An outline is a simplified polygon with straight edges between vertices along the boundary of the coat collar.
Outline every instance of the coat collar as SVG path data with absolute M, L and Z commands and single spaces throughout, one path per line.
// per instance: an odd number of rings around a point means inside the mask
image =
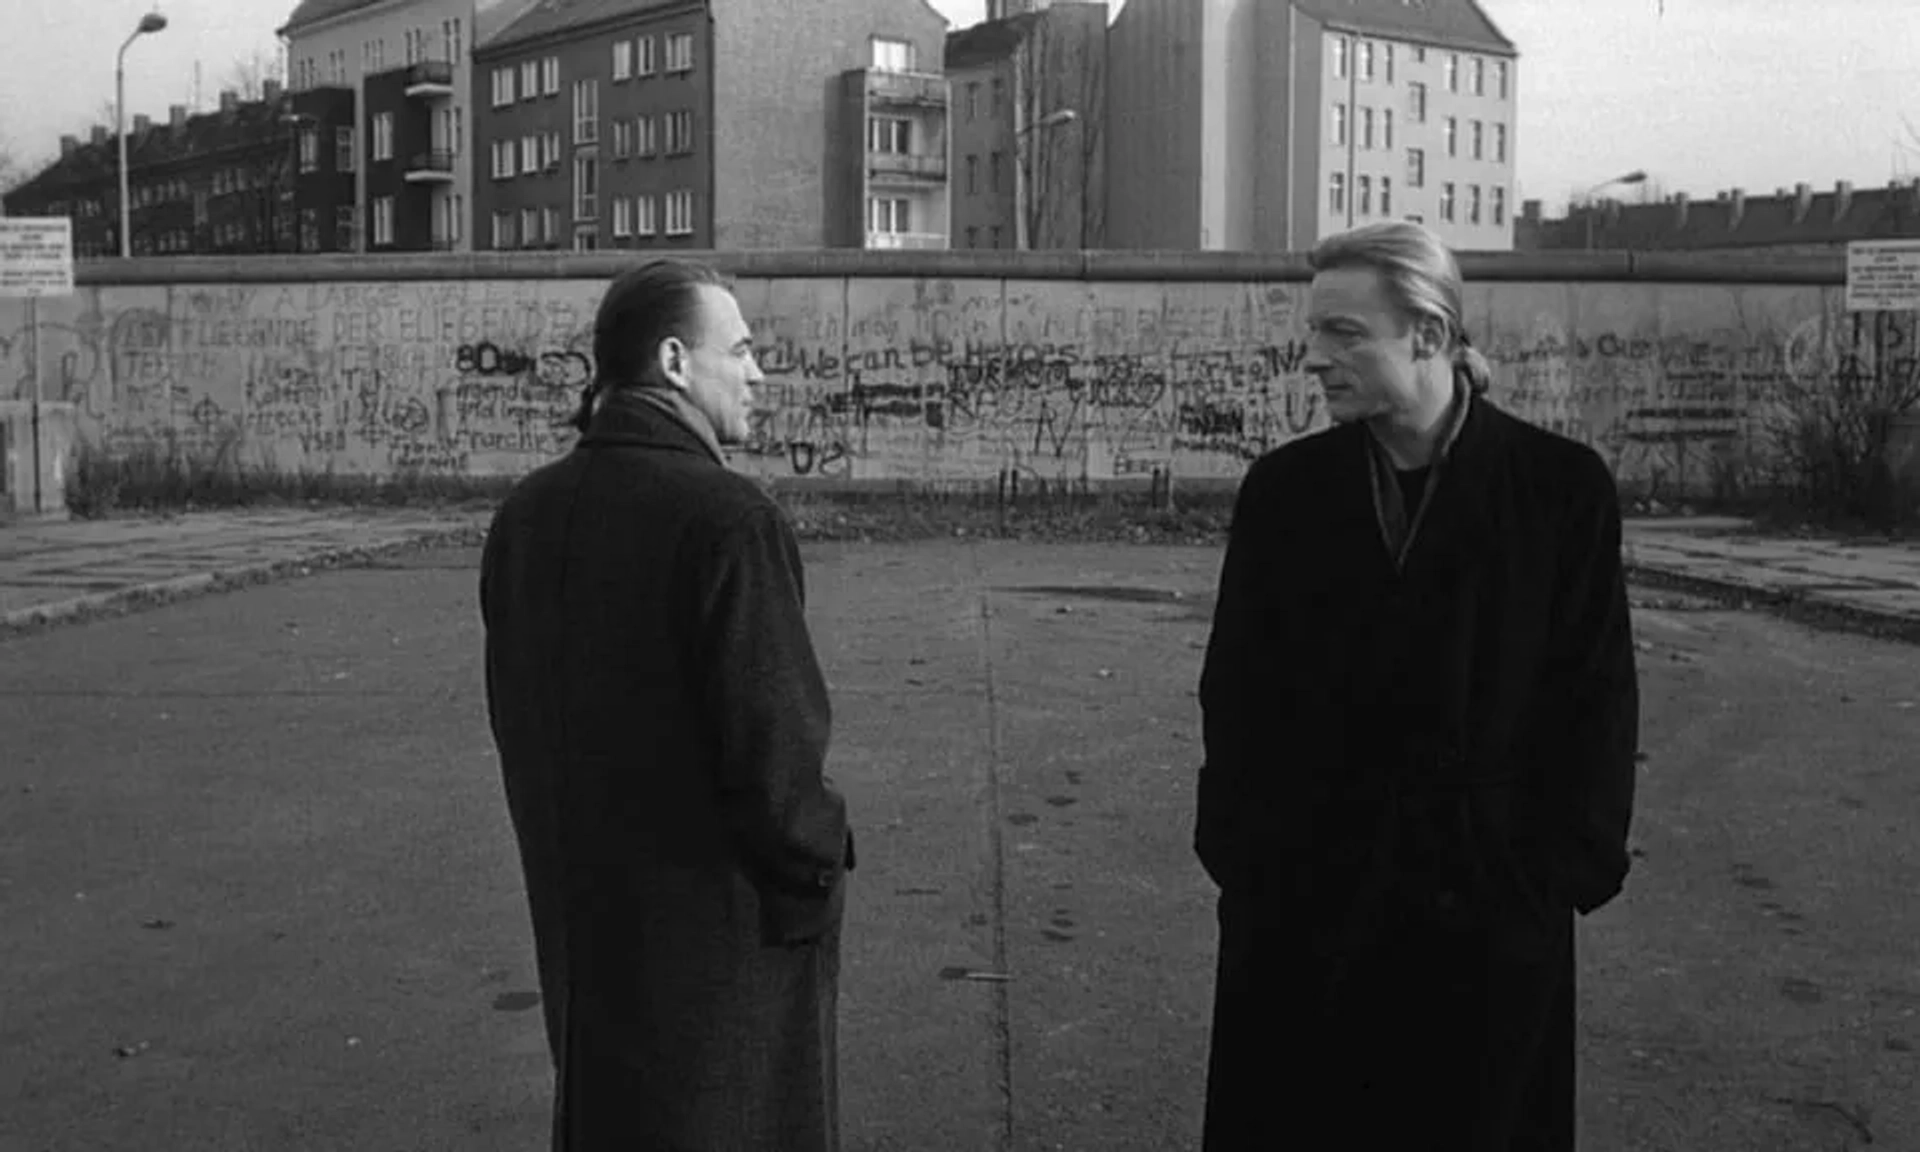
M 1368 451 L 1373 506 L 1385 545 L 1397 568 L 1403 568 L 1418 530 L 1422 525 L 1449 458 L 1475 408 L 1471 389 L 1456 382 L 1454 398 L 1445 417 L 1446 423 L 1427 463 L 1428 475 L 1418 507 L 1405 507 L 1393 462 L 1371 427 L 1364 438 Z
M 725 461 L 709 421 L 679 392 L 664 388 L 623 387 L 603 392 L 579 446 L 592 447 L 607 445 L 648 447 L 703 454 L 724 467 Z
M 1370 432 L 1360 430 L 1357 460 L 1369 473 L 1361 482 L 1373 498 L 1360 497 L 1366 512 L 1374 515 L 1383 543 L 1381 557 L 1395 572 L 1412 578 L 1444 568 L 1476 565 L 1486 554 L 1494 531 L 1486 506 L 1486 482 L 1499 463 L 1510 419 L 1483 398 L 1463 389 L 1462 404 L 1453 416 L 1449 433 L 1443 437 L 1425 486 L 1420 508 L 1413 511 L 1397 548 L 1383 510 L 1391 502 L 1398 507 L 1401 493 L 1390 466 Z

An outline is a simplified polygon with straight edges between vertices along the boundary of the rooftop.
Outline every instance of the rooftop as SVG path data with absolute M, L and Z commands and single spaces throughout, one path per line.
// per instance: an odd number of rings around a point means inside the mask
M 537 0 L 529 8 L 485 41 L 483 48 L 490 50 L 503 48 L 549 35 L 655 9 L 683 4 L 687 0 Z
M 1475 0 L 1291 0 L 1296 9 L 1321 22 L 1412 41 L 1479 49 L 1505 55 L 1518 55 L 1515 45 L 1502 33 Z
M 1581 248 L 1587 245 L 1587 224 L 1592 219 L 1594 246 L 1614 249 L 1661 250 L 1777 246 L 1836 246 L 1857 240 L 1920 236 L 1920 180 L 1856 190 L 1844 184 L 1816 194 L 1809 185 L 1761 196 L 1749 196 L 1741 189 L 1724 190 L 1711 200 L 1690 200 L 1679 197 L 1643 204 L 1605 203 L 1572 211 L 1565 217 L 1538 221 L 1535 246 L 1544 249 Z

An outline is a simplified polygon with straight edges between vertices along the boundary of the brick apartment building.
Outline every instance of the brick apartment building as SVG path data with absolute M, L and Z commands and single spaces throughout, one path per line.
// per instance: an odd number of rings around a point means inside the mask
M 221 92 L 219 110 L 194 116 L 185 105 L 173 105 L 166 123 L 136 114 L 129 125 L 128 158 L 131 251 L 134 256 L 293 252 L 298 244 L 292 174 L 295 140 L 288 123 L 289 101 L 278 83 L 268 82 L 259 101 L 244 101 L 231 91 Z M 60 157 L 4 197 L 8 216 L 70 216 L 76 259 L 119 255 L 118 145 L 112 130 L 100 125 L 87 140 L 62 136 Z
M 476 248 L 728 248 L 947 245 L 945 79 L 917 70 L 921 60 L 936 60 L 946 22 L 921 0 L 820 0 L 800 19 L 779 0 L 548 0 L 509 23 L 474 50 L 470 104 L 475 110 L 474 240 Z M 882 113 L 917 127 L 895 129 Z
M 1842 251 L 1852 240 L 1920 238 L 1920 180 L 1893 182 L 1883 188 L 1856 189 L 1850 182 L 1839 181 L 1830 192 L 1816 192 L 1806 183 L 1765 196 L 1750 196 L 1741 188 L 1720 191 L 1712 200 L 1692 201 L 1684 192 L 1649 203 L 1630 204 L 1604 198 L 1577 207 L 1561 218 L 1542 219 L 1540 201 L 1528 200 L 1516 225 L 1516 247 L 1523 250 L 1662 250 L 1791 254 Z

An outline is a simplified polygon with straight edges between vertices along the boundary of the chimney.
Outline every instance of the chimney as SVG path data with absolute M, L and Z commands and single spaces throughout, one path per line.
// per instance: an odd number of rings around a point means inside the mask
M 177 130 L 185 126 L 188 116 L 188 107 L 183 104 L 169 105 L 169 112 L 170 126 Z
M 68 157 L 79 148 L 80 142 L 78 138 L 72 135 L 61 135 L 60 140 L 60 154 L 63 159 Z
M 96 125 L 91 128 L 90 142 L 94 145 L 106 145 L 110 139 L 110 129 L 103 125 Z
M 1678 192 L 1673 195 L 1674 213 L 1674 226 L 1678 229 L 1685 229 L 1688 218 L 1689 198 L 1686 192 Z
M 1853 187 L 1850 181 L 1842 181 L 1836 182 L 1833 218 L 1835 224 L 1843 220 L 1850 208 L 1853 192 Z
M 1720 190 L 1716 192 L 1716 202 L 1721 203 L 1727 202 L 1729 198 L 1727 190 Z
M 283 91 L 283 87 L 280 81 L 273 79 L 267 79 L 262 82 L 262 99 L 269 104 L 279 100 Z
M 1730 206 L 1729 217 L 1729 230 L 1737 230 L 1742 222 L 1745 208 L 1745 196 L 1744 189 L 1735 186 L 1728 194 Z
M 132 131 L 137 136 L 146 134 L 151 129 L 151 120 L 146 114 L 135 114 L 133 118 Z
M 224 115 L 231 115 L 237 106 L 239 101 L 237 93 L 230 89 L 220 91 L 219 102 L 220 112 Z
M 1803 222 L 1811 207 L 1812 193 L 1810 184 L 1803 182 L 1795 184 L 1795 206 L 1792 221 L 1796 224 Z
M 1542 209 L 1542 201 L 1538 199 L 1530 199 L 1522 202 L 1522 210 L 1521 219 L 1531 223 L 1537 223 L 1541 219 Z

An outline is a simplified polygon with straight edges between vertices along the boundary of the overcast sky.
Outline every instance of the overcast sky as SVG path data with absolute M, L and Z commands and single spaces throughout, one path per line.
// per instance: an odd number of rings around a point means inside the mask
M 1481 0 L 1481 5 L 1521 51 L 1516 157 L 1520 198 L 1541 198 L 1556 206 L 1572 192 L 1640 167 L 1665 189 L 1705 196 L 1735 184 L 1757 194 L 1804 181 L 1824 189 L 1843 178 L 1863 187 L 1920 174 L 1920 0 Z M 0 44 L 0 137 L 14 154 L 39 163 L 56 153 L 61 133 L 82 134 L 111 109 L 116 48 L 153 0 L 1 0 L 13 19 Z M 164 119 L 168 104 L 192 102 L 195 64 L 201 67 L 201 107 L 212 107 L 236 60 L 278 49 L 272 30 L 291 12 L 294 0 L 165 0 L 169 29 L 138 41 L 128 54 L 128 110 Z M 932 0 L 959 27 L 981 19 L 985 0 Z

